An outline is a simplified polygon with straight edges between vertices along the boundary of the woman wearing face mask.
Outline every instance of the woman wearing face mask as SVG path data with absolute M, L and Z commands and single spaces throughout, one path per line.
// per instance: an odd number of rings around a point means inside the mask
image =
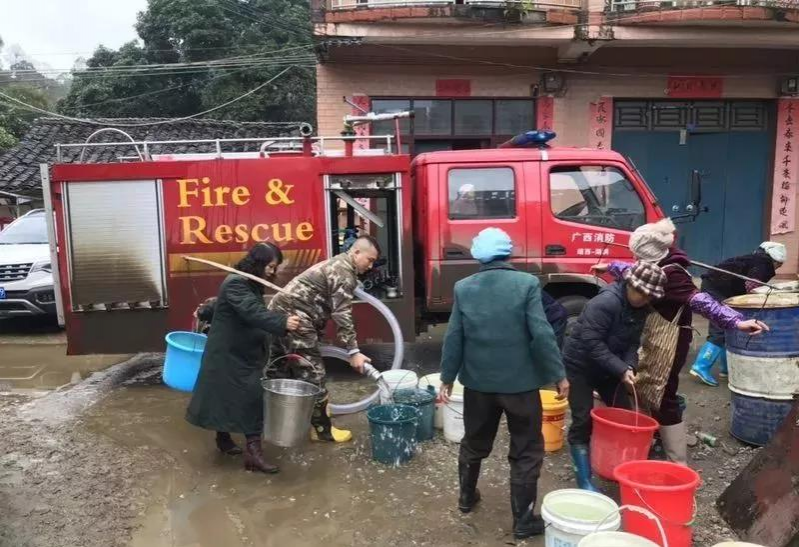
M 246 438 L 244 465 L 247 470 L 275 474 L 279 468 L 264 461 L 261 443 L 261 434 L 263 426 L 263 401 L 260 380 L 263 368 L 267 361 L 270 335 L 283 335 L 298 328 L 299 321 L 297 317 L 267 310 L 263 298 L 264 286 L 237 274 L 231 274 L 223 282 L 213 309 L 212 325 L 210 329 L 197 382 L 186 415 L 187 421 L 199 427 L 216 431 L 216 446 L 222 453 L 234 455 L 242 452 L 232 440 L 230 433 L 243 434 Z M 236 266 L 237 270 L 269 280 L 273 278 L 283 258 L 280 249 L 271 243 L 257 243 Z

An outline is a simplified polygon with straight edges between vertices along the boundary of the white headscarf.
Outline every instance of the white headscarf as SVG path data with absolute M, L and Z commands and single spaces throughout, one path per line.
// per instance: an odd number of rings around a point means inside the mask
M 638 260 L 654 263 L 657 263 L 667 256 L 671 247 L 674 242 L 674 232 L 677 230 L 673 223 L 668 217 L 657 222 L 643 225 L 636 229 L 631 236 L 629 242 L 629 248 Z
M 774 261 L 781 263 L 785 263 L 787 256 L 787 251 L 785 245 L 781 243 L 769 241 L 761 243 L 760 248 L 764 250 Z

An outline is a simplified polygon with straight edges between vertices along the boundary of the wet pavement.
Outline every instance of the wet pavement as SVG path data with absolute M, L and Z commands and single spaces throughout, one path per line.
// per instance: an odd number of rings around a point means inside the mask
M 511 544 L 506 430 L 501 427 L 493 455 L 485 462 L 479 485 L 484 499 L 474 513 L 462 516 L 457 509 L 457 446 L 440 438 L 424 444 L 411 462 L 396 469 L 372 462 L 365 413 L 335 419 L 337 425 L 353 429 L 355 441 L 341 445 L 311 443 L 289 451 L 265 445 L 267 457 L 282 467 L 280 475 L 266 476 L 243 471 L 242 456 L 223 456 L 214 449 L 213 433 L 190 426 L 183 418 L 189 395 L 170 390 L 161 384 L 159 356 L 144 356 L 112 367 L 75 387 L 36 399 L 0 392 L 0 410 L 8 418 L 0 423 L 0 504 L 0 545 L 42 547 L 77 545 L 104 547 L 331 546 L 357 545 L 436 546 Z M 729 399 L 727 389 L 706 389 L 684 374 L 681 390 L 687 397 L 689 430 L 712 433 L 723 441 L 716 449 L 700 445 L 692 449 L 692 465 L 702 473 L 704 483 L 697 496 L 696 547 L 709 547 L 732 536 L 713 508 L 716 497 L 754 453 L 728 437 Z M 353 402 L 372 390 L 374 385 L 337 363 L 330 366 L 330 390 L 336 402 Z M 565 449 L 546 457 L 540 485 L 539 501 L 547 491 L 573 487 L 573 476 Z M 437 370 L 441 339 L 435 333 L 407 346 L 406 365 L 422 374 Z M 58 332 L 37 333 L 54 341 L 29 345 L 41 353 L 18 350 L 33 363 L 59 353 Z M 389 366 L 391 352 L 371 350 L 378 369 Z M 519 544 L 542 547 L 542 537 Z M 613 485 L 601 484 L 608 494 L 615 495 Z M 5 344 L 0 351 L 19 344 Z M 61 415 L 78 417 L 58 420 Z
M 301 546 L 390 545 L 496 545 L 511 542 L 506 433 L 502 433 L 491 458 L 485 463 L 479 486 L 484 498 L 478 511 L 465 517 L 456 510 L 457 480 L 457 445 L 444 441 L 439 431 L 437 440 L 422 444 L 420 451 L 409 464 L 395 468 L 372 462 L 365 413 L 337 418 L 335 424 L 354 430 L 354 442 L 341 445 L 309 443 L 298 449 L 281 449 L 265 444 L 266 456 L 282 468 L 275 477 L 243 472 L 241 456 L 224 456 L 216 452 L 212 433 L 191 426 L 182 418 L 190 397 L 156 384 L 158 377 L 122 387 L 89 411 L 84 420 L 88 429 L 129 449 L 161 454 L 165 462 L 150 492 L 150 502 L 131 543 L 133 547 Z M 351 402 L 373 389 L 368 380 L 356 379 L 338 369 L 329 387 L 336 402 Z M 556 487 L 552 475 L 546 473 L 541 482 L 542 493 Z M 562 468 L 566 463 L 563 453 L 547 458 L 548 463 Z M 535 540 L 523 544 L 543 547 L 543 541 Z
M 66 356 L 66 335 L 52 320 L 40 319 L 14 318 L 0 320 L 0 387 L 7 389 L 13 388 L 24 389 L 53 389 L 72 383 L 76 383 L 94 373 L 129 358 L 125 355 Z

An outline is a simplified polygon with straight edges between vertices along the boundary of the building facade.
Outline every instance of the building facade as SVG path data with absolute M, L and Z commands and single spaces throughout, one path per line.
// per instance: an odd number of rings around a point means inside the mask
M 792 129 L 799 71 L 799 0 L 766 1 L 752 0 L 607 0 L 482 1 L 473 0 L 313 0 L 315 33 L 318 44 L 318 133 L 335 135 L 342 130 L 342 117 L 362 109 L 383 112 L 412 109 L 416 117 L 401 122 L 403 149 L 414 155 L 425 151 L 493 147 L 514 135 L 533 128 L 554 128 L 559 145 L 613 148 L 631 158 L 654 191 L 667 215 L 683 215 L 690 201 L 689 181 L 695 172 L 703 178 L 702 204 L 709 209 L 693 222 L 680 225 L 680 241 L 695 259 L 711 262 L 753 250 L 764 238 L 786 242 L 792 257 L 780 273 L 796 273 L 799 262 L 796 203 L 799 186 L 799 137 L 794 141 Z M 371 126 L 373 134 L 393 130 L 393 124 Z

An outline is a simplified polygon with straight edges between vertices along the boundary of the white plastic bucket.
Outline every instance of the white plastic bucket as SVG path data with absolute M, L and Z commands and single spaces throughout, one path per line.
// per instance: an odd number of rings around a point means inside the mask
M 643 537 L 624 532 L 597 532 L 586 536 L 578 542 L 578 547 L 660 547 L 659 545 Z
M 465 433 L 463 416 L 464 410 L 463 386 L 455 385 L 453 388 L 453 392 L 448 403 L 444 405 L 443 414 L 443 429 L 445 439 L 454 443 L 460 443 Z
M 610 498 L 601 494 L 577 489 L 564 489 L 549 493 L 544 497 L 541 508 L 541 514 L 546 524 L 545 541 L 545 547 L 577 547 L 585 536 L 598 532 L 614 532 L 619 529 L 621 522 L 618 505 Z
M 381 378 L 385 381 L 379 383 L 380 399 L 380 404 L 388 404 L 392 402 L 392 396 L 395 391 L 403 389 L 411 389 L 416 388 L 418 381 L 418 375 L 413 371 L 401 369 L 392 369 L 381 373 Z

